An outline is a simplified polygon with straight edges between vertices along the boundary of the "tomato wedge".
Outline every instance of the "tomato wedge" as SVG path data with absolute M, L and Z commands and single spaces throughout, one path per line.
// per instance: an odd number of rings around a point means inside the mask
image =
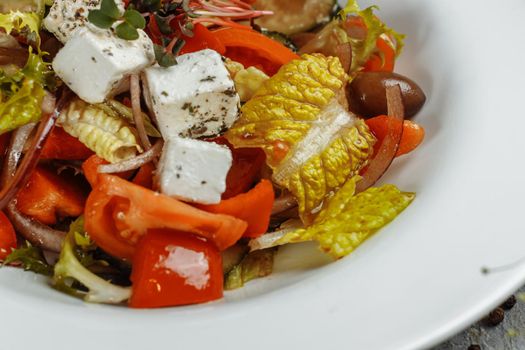
M 221 255 L 215 246 L 204 239 L 185 233 L 176 232 L 168 230 L 151 230 L 139 243 L 133 261 L 131 278 L 132 284 L 132 294 L 129 305 L 135 308 L 151 308 L 201 303 L 219 299 L 223 296 L 223 276 Z
M 223 250 L 234 244 L 241 238 L 247 227 L 247 222 L 228 215 L 214 214 L 203 211 L 173 198 L 166 196 L 132 183 L 114 175 L 89 174 L 89 161 L 84 170 L 88 178 L 92 183 L 93 190 L 87 200 L 85 211 L 85 228 L 94 241 L 104 250 L 113 255 L 121 258 L 131 260 L 134 254 L 138 240 L 144 236 L 149 229 L 170 229 L 194 234 L 205 238 L 216 245 L 219 250 Z

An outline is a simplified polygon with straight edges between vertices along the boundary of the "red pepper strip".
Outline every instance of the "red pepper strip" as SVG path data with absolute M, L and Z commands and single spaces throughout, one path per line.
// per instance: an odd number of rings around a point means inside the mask
M 131 278 L 132 284 L 132 295 L 129 302 L 130 306 L 136 308 L 151 308 L 193 304 L 207 302 L 221 298 L 223 294 L 223 276 L 221 255 L 215 246 L 207 241 L 195 236 L 168 230 L 151 230 L 139 243 L 133 261 Z
M 364 65 L 364 71 L 374 71 L 393 72 L 395 64 L 396 56 L 396 51 L 392 44 L 386 40 L 381 37 L 377 39 L 376 46 L 376 51 Z
M 155 168 L 155 166 L 151 163 L 147 163 L 141 167 L 135 176 L 132 181 L 133 183 L 146 188 L 151 189 L 152 189 L 153 185 L 153 179 Z
M 297 54 L 278 42 L 250 29 L 228 28 L 223 28 L 212 32 L 215 36 L 226 48 L 225 56 L 231 59 L 241 63 L 246 67 L 253 66 L 260 68 L 267 74 L 272 76 L 279 70 L 281 66 L 299 58 Z
M 409 153 L 416 149 L 423 141 L 425 136 L 425 131 L 423 127 L 409 120 L 404 120 L 403 125 L 403 131 L 400 143 L 396 155 L 396 157 Z M 376 147 L 382 143 L 389 131 L 389 126 L 390 122 L 396 123 L 400 123 L 397 119 L 384 115 L 382 115 L 366 120 L 366 123 L 378 140 Z
M 213 213 L 230 215 L 248 222 L 248 227 L 244 233 L 244 237 L 254 238 L 258 237 L 267 232 L 269 226 L 272 209 L 275 198 L 273 187 L 270 181 L 266 180 L 262 180 L 258 185 L 248 192 L 226 200 L 221 201 L 218 205 L 198 205 L 198 208 Z
M 180 54 L 185 54 L 195 52 L 206 49 L 211 49 L 216 51 L 222 55 L 224 55 L 226 51 L 226 47 L 224 45 L 212 32 L 207 29 L 204 25 L 197 23 L 194 28 L 193 33 L 193 37 L 189 37 L 183 34 L 181 38 L 185 40 L 185 45 L 181 48 Z
M 219 137 L 210 141 L 229 147 L 232 153 L 233 160 L 232 165 L 228 173 L 226 181 L 226 191 L 222 194 L 222 199 L 227 199 L 248 191 L 260 180 L 260 173 L 265 163 L 265 153 L 261 149 L 253 148 L 235 148 L 223 137 Z
M 14 229 L 11 223 L 4 213 L 0 211 L 0 259 L 1 261 L 5 260 L 10 253 L 17 247 L 17 243 L 16 234 Z
M 131 260 L 135 251 L 137 242 L 150 229 L 169 229 L 191 233 L 201 236 L 213 242 L 221 251 L 234 244 L 241 238 L 247 227 L 247 223 L 242 220 L 226 215 L 208 213 L 175 199 L 144 188 L 113 175 L 92 174 L 93 165 L 88 163 L 84 169 L 86 176 L 92 183 L 93 190 L 87 200 L 85 211 L 85 228 L 92 238 L 102 249 L 115 256 Z
M 33 218 L 44 224 L 51 225 L 56 224 L 58 218 L 63 217 L 77 217 L 83 214 L 86 197 L 82 188 L 72 176 L 65 176 L 57 175 L 54 169 L 49 169 L 39 165 L 32 174 L 26 186 L 18 192 L 16 203 L 18 210 L 23 214 Z
M 41 159 L 50 159 L 73 160 L 85 160 L 95 153 L 89 149 L 76 138 L 70 135 L 61 128 L 55 127 L 49 136 L 43 148 L 42 152 Z

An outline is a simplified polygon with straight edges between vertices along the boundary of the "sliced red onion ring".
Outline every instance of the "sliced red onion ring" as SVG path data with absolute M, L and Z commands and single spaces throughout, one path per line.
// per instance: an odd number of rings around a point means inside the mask
M 53 252 L 60 252 L 61 250 L 63 240 L 66 236 L 66 232 L 55 230 L 31 218 L 29 218 L 20 213 L 16 207 L 16 199 L 15 201 L 11 201 L 7 207 L 6 213 L 14 227 L 20 234 L 34 245 Z
M 272 215 L 276 215 L 285 212 L 285 211 L 294 207 L 297 206 L 297 201 L 295 197 L 291 194 L 285 194 L 275 199 L 272 209 Z
M 335 49 L 336 56 L 338 57 L 342 65 L 345 72 L 350 72 L 350 71 L 352 64 L 353 54 L 352 47 L 350 43 L 343 43 L 336 46 Z
M 356 193 L 364 191 L 375 184 L 382 176 L 390 166 L 396 155 L 403 132 L 404 108 L 400 85 L 386 87 L 386 94 L 389 118 L 388 133 L 383 140 L 381 145 L 377 153 L 371 161 L 361 180 L 357 184 L 356 189 Z
M 12 138 L 4 165 L 1 178 L 2 190 L 0 193 L 0 209 L 7 207 L 6 213 L 17 231 L 33 244 L 50 251 L 60 252 L 62 243 L 66 233 L 61 231 L 55 230 L 33 219 L 26 217 L 17 210 L 16 205 L 16 200 L 12 200 L 20 188 L 25 185 L 38 162 L 44 143 L 52 129 L 61 109 L 65 106 L 66 98 L 63 97 L 53 113 L 45 115 L 41 122 L 33 139 L 32 143 L 21 164 L 17 169 L 18 164 L 25 144 L 35 125 L 26 125 L 16 130 Z
M 16 194 L 21 187 L 25 185 L 34 169 L 38 163 L 43 146 L 53 127 L 58 116 L 58 112 L 56 110 L 54 113 L 46 115 L 42 120 L 39 125 L 30 147 L 18 169 L 14 172 L 13 164 L 16 166 L 20 157 L 21 151 L 15 150 L 9 150 L 7 161 L 4 171 L 5 176 L 3 178 L 4 182 L 2 190 L 0 192 L 0 210 L 6 207 Z M 14 143 L 19 144 L 21 140 L 15 140 Z
M 156 159 L 161 153 L 163 145 L 163 141 L 159 139 L 154 146 L 147 151 L 133 158 L 118 163 L 101 165 L 97 168 L 99 173 L 119 173 L 138 169 L 142 166 Z
M 24 49 L 20 48 L 8 48 L 0 47 L 0 65 L 4 65 L 13 64 L 19 67 L 23 67 L 26 63 L 28 58 L 28 51 Z
M 140 80 L 138 74 L 133 74 L 130 78 L 130 84 L 131 100 L 133 116 L 138 133 L 141 143 L 145 150 L 149 150 L 152 146 L 149 140 L 145 127 L 141 106 L 140 95 L 141 97 Z

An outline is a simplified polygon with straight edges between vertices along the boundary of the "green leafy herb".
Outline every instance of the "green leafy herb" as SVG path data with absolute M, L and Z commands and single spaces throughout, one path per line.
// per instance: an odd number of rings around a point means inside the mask
M 39 274 L 50 276 L 53 274 L 53 268 L 46 261 L 43 255 L 41 250 L 37 247 L 33 246 L 28 240 L 23 245 L 23 246 L 17 249 L 13 250 L 11 254 L 8 256 L 4 262 L 4 265 L 7 265 L 15 263 L 20 263 L 24 270 L 28 271 L 32 271 Z
M 146 21 L 142 15 L 138 12 L 134 10 L 130 9 L 128 9 L 124 14 L 124 18 L 126 21 L 126 23 L 128 23 L 137 29 L 144 29 L 146 25 Z
M 177 64 L 177 62 L 176 58 L 174 54 L 166 51 L 165 48 L 159 45 L 154 45 L 154 50 L 156 59 L 158 63 L 161 67 L 169 67 Z
M 270 275 L 273 271 L 273 267 L 275 250 L 273 247 L 269 249 L 254 251 L 245 256 L 243 260 L 230 271 L 229 271 L 225 277 L 225 289 L 230 290 L 240 288 L 246 283 L 252 280 Z
M 88 20 L 96 26 L 102 29 L 109 29 L 113 25 L 116 20 L 109 16 L 105 14 L 100 10 L 94 10 L 90 11 L 88 16 Z
M 127 9 L 123 15 L 121 15 L 120 11 L 114 0 L 102 0 L 100 9 L 91 10 L 88 15 L 88 20 L 96 26 L 103 29 L 110 29 L 118 21 L 122 22 L 115 27 L 115 32 L 118 37 L 122 39 L 132 41 L 139 38 L 139 29 L 144 29 L 146 25 L 146 21 L 141 14 L 141 13 L 131 8 Z
M 136 28 L 135 28 L 130 24 L 126 22 L 121 22 L 115 29 L 115 31 L 118 37 L 126 40 L 131 41 L 135 40 L 139 38 L 139 34 Z
M 106 15 L 116 20 L 120 18 L 120 12 L 114 0 L 102 0 L 101 2 L 100 11 L 104 13 Z

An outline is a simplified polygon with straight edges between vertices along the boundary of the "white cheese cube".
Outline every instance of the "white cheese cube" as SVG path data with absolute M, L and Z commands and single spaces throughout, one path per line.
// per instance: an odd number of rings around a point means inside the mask
M 118 38 L 109 30 L 101 30 L 90 25 L 78 30 L 58 53 L 53 62 L 53 68 L 55 72 L 80 98 L 89 103 L 101 103 L 107 98 L 123 91 L 129 83 L 129 75 L 139 73 L 154 62 L 155 58 L 152 42 L 144 31 L 139 30 L 140 37 L 136 40 L 129 41 Z
M 73 1 L 69 0 L 55 0 L 46 17 L 43 22 L 44 27 L 50 32 L 54 34 L 62 43 L 66 43 L 76 30 L 83 27 L 88 22 L 87 18 L 90 10 L 96 9 L 100 9 L 101 0 L 77 0 Z M 124 12 L 124 2 L 121 0 L 114 0 L 122 15 Z
M 226 178 L 232 163 L 232 154 L 228 148 L 214 143 L 191 139 L 174 138 L 166 141 L 159 163 L 157 174 L 157 182 L 161 193 L 186 201 L 204 204 L 215 204 L 220 202 L 222 193 L 226 190 Z
M 198 52 L 182 55 L 177 58 L 178 64 L 167 68 L 156 66 L 146 69 L 143 75 L 145 83 L 145 97 L 157 120 L 159 128 L 165 139 L 181 136 L 194 138 L 217 135 L 231 127 L 238 117 L 240 102 L 239 96 L 236 92 L 234 84 L 219 54 L 212 50 L 207 49 Z

